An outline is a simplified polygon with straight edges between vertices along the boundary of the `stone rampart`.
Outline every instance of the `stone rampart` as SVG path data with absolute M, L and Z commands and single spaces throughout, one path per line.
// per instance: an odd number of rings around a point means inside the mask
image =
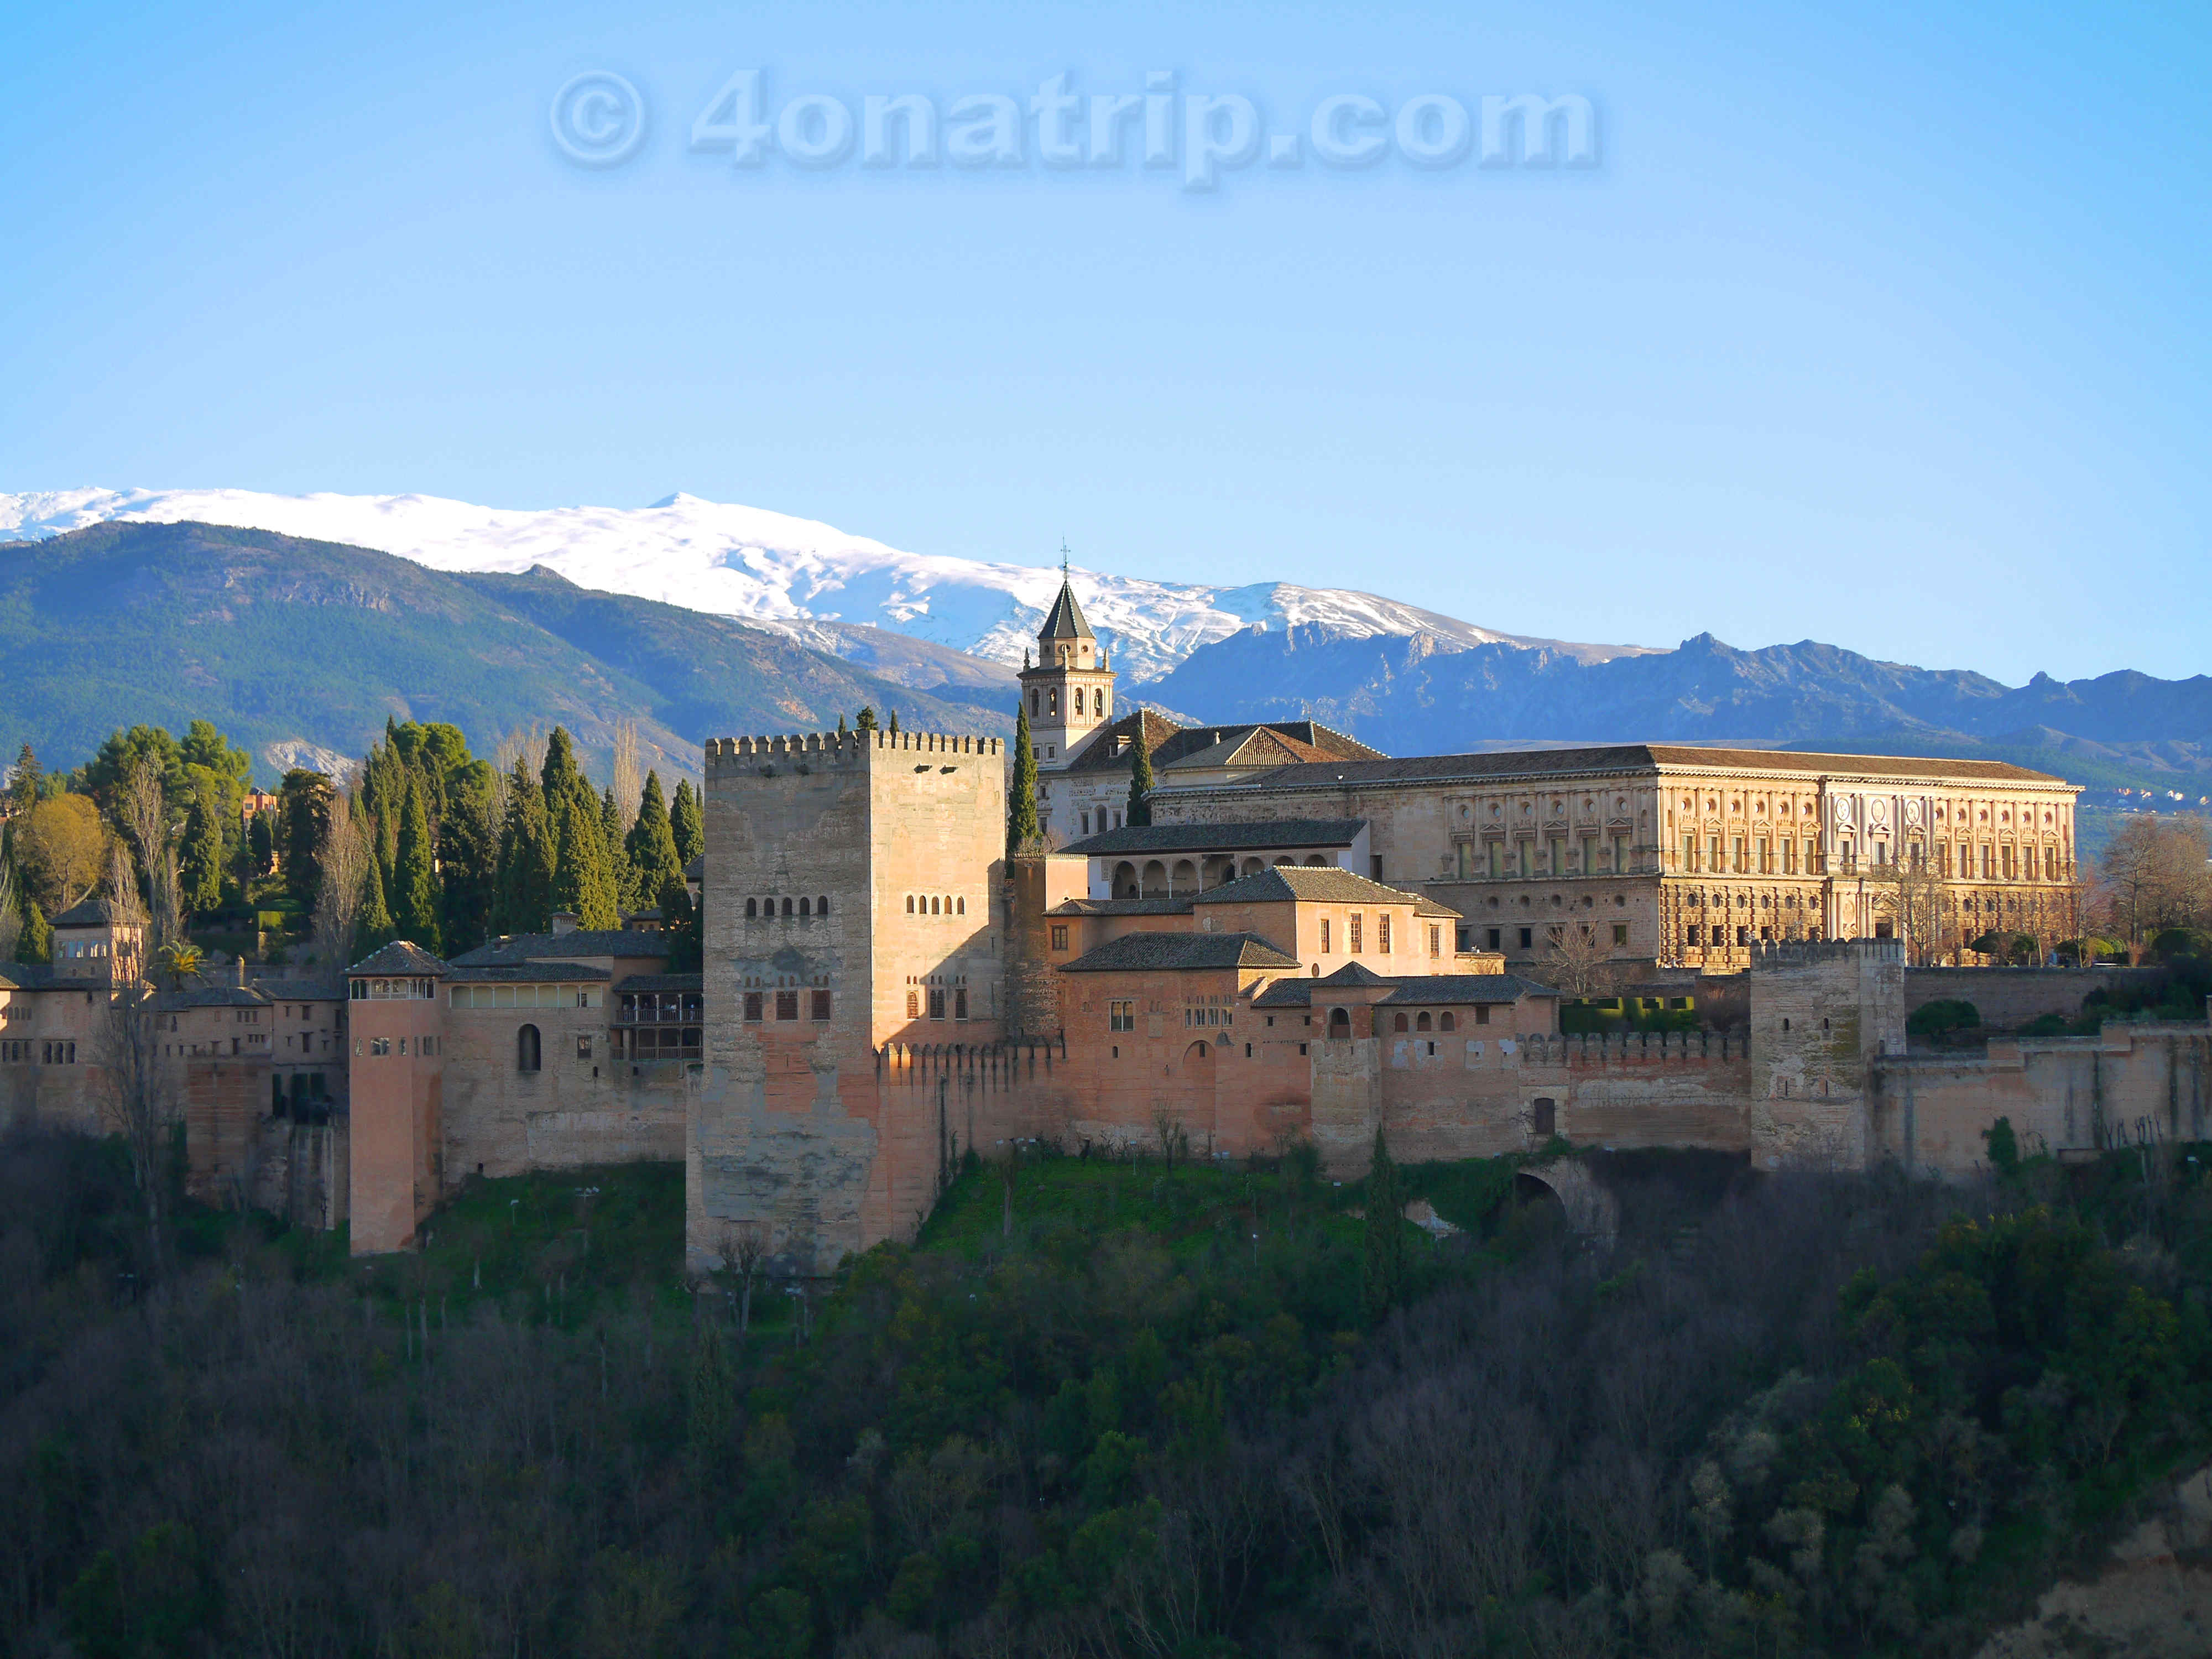
M 2056 1014 L 2071 1019 L 2081 1016 L 2085 999 L 2094 990 L 2155 990 L 2169 977 L 2164 969 L 2097 965 L 2081 968 L 1912 968 L 1905 974 L 1905 1006 L 1908 1014 L 1933 1001 L 1961 1000 L 1973 1004 L 1984 1026 L 1997 1030 L 2014 1030 L 2043 1016 Z

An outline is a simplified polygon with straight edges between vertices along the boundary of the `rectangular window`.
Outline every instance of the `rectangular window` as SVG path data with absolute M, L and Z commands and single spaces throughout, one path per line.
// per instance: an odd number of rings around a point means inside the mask
M 1740 836 L 1732 837 L 1731 854 L 1732 860 L 1731 867 L 1733 872 L 1741 873 L 1747 872 L 1745 837 Z
M 1616 873 L 1625 872 L 1627 867 L 1626 837 L 1617 836 L 1612 838 L 1612 870 Z
M 1581 872 L 1587 875 L 1596 872 L 1597 868 L 1597 842 L 1595 836 L 1586 836 L 1581 838 Z
M 1710 868 L 1712 872 L 1719 873 L 1724 870 L 1723 838 L 1717 835 L 1710 837 L 1709 845 Z
M 919 1019 L 921 1013 L 920 992 L 909 988 L 906 996 L 906 1018 L 910 1020 Z
M 1475 1023 L 1479 1024 L 1486 1024 L 1491 1023 L 1491 1007 L 1487 1005 L 1478 1005 L 1475 1010 Z
M 1805 874 L 1814 875 L 1823 873 L 1817 841 L 1808 839 L 1805 843 Z
M 1524 951 L 1533 948 L 1533 928 L 1525 927 L 1518 929 L 1519 947 Z
M 1392 954 L 1391 926 L 1391 918 L 1386 911 L 1378 915 L 1377 934 L 1377 948 L 1380 954 Z
M 1055 924 L 1051 927 L 1050 948 L 1055 951 L 1064 951 L 1068 949 L 1069 938 L 1068 928 L 1066 924 Z
M 810 1018 L 816 1022 L 827 1022 L 832 1018 L 832 994 L 828 989 L 817 988 L 811 992 Z
M 945 1017 L 945 1000 L 944 990 L 940 988 L 931 988 L 928 991 L 928 1018 L 933 1021 L 943 1021 Z
M 2008 844 L 2002 849 L 2002 878 L 2008 881 L 2014 878 L 2015 867 L 2014 848 Z
M 1749 926 L 1739 926 L 1736 930 L 1736 942 L 1739 946 L 1747 945 L 1749 942 Z
M 1488 875 L 1494 879 L 1501 877 L 1503 845 L 1498 842 L 1490 842 L 1486 847 Z
M 1429 953 L 1431 957 L 1440 957 L 1441 929 L 1439 925 L 1431 925 L 1428 929 Z
M 1757 848 L 1759 872 L 1770 875 L 1774 872 L 1773 852 L 1771 841 L 1765 836 L 1759 839 Z
M 1501 944 L 1502 932 L 1501 928 L 1492 927 L 1487 929 L 1486 933 L 1486 949 L 1492 951 L 1499 951 L 1502 947 Z
M 758 991 L 747 991 L 744 996 L 744 1020 L 748 1023 L 760 1023 L 763 1017 L 763 994 Z
M 576 1058 L 580 1061 L 589 1061 L 592 1057 L 592 1038 L 590 1035 L 579 1033 L 576 1038 Z
M 1119 1033 L 1133 1032 L 1133 1000 L 1109 1000 L 1109 1031 Z
M 1358 954 L 1362 952 L 1364 916 L 1359 913 L 1352 913 L 1348 919 L 1348 953 Z
M 1689 924 L 1685 928 L 1686 944 L 1692 946 L 1699 945 L 1701 938 L 1701 927 L 1697 924 Z
M 1625 947 L 1628 944 L 1629 928 L 1627 924 L 1622 923 L 1613 924 L 1612 933 L 1612 940 L 1614 947 Z
M 1682 868 L 1686 872 L 1696 872 L 1698 868 L 1697 837 L 1693 835 L 1686 835 L 1684 838 L 1682 858 Z
M 1331 951 L 1331 922 L 1328 918 L 1322 918 L 1319 924 L 1320 952 L 1326 955 Z
M 799 1018 L 799 994 L 795 990 L 780 990 L 776 993 L 775 1018 L 779 1022 L 795 1022 Z

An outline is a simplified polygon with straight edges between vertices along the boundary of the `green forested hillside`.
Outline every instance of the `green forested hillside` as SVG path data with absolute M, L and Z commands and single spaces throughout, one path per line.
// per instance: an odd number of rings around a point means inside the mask
M 617 720 L 635 719 L 648 763 L 656 750 L 689 770 L 705 737 L 827 727 L 864 704 L 899 710 L 905 726 L 1000 732 L 1011 725 L 997 704 L 946 702 L 765 631 L 647 600 L 586 592 L 544 571 L 518 577 L 453 576 L 376 551 L 249 530 L 193 524 L 112 523 L 41 542 L 0 544 L 0 745 L 11 754 L 23 739 L 58 763 L 82 759 L 111 731 L 145 722 L 179 728 L 205 717 L 247 744 L 264 778 L 280 771 L 270 746 L 300 743 L 357 756 L 382 732 L 387 716 L 455 724 L 485 753 L 507 730 L 567 725 L 587 755 L 609 748 Z

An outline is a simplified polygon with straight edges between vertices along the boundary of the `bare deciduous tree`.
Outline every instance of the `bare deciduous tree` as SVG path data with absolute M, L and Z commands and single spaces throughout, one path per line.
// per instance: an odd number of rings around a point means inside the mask
M 1583 997 L 1601 994 L 1611 988 L 1611 947 L 1601 940 L 1594 923 L 1576 923 L 1554 927 L 1540 966 L 1555 988 L 1571 996 Z
M 1893 860 L 1861 865 L 1856 873 L 1863 881 L 1873 916 L 1890 921 L 1894 936 L 1903 943 L 1907 963 L 1925 963 L 1942 950 L 1942 919 L 1949 884 L 1917 842 Z
M 2109 927 L 2129 945 L 2131 957 L 2139 956 L 2143 945 L 2166 928 L 2203 927 L 2212 919 L 2212 824 L 2201 814 L 2159 815 L 2131 815 L 2112 836 L 2099 864 L 2098 895 Z
M 0 962 L 11 959 L 21 935 L 22 922 L 20 896 L 12 863 L 9 859 L 0 858 Z
M 151 1270 L 160 1272 L 165 1261 L 167 1161 L 171 1129 L 179 1115 L 181 1096 L 177 1069 L 166 1053 L 155 996 L 145 987 L 135 984 L 119 987 L 101 1011 L 93 1039 L 94 1057 L 100 1073 L 102 1114 L 106 1126 L 125 1145 L 143 1208 Z
M 611 769 L 611 785 L 621 818 L 625 827 L 635 820 L 641 800 L 642 784 L 636 720 L 625 719 L 615 724 Z
M 173 817 L 166 793 L 161 766 L 149 756 L 141 757 L 125 774 L 118 787 L 118 813 L 136 850 L 146 884 L 152 945 L 157 948 L 177 937 L 179 923 L 176 841 L 183 823 Z
M 366 829 L 349 794 L 334 792 L 329 803 L 329 826 L 319 860 L 321 875 L 313 915 L 313 943 L 318 961 L 326 969 L 344 966 L 349 956 L 370 852 Z
M 757 1275 L 767 1253 L 766 1238 L 757 1224 L 746 1223 L 724 1228 L 717 1244 L 717 1253 L 724 1273 L 738 1290 L 740 1332 L 749 1331 L 750 1303 Z

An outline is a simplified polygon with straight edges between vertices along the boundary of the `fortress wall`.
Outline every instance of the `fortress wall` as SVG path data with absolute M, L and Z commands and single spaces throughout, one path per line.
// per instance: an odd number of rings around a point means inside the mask
M 1908 1014 L 1935 1000 L 1955 999 L 1972 1002 L 1986 1027 L 2011 1030 L 2048 1013 L 2078 1018 L 2087 995 L 2097 989 L 2155 989 L 2168 978 L 2165 969 L 2104 965 L 2082 968 L 1913 968 L 1905 975 L 1905 1005 Z

